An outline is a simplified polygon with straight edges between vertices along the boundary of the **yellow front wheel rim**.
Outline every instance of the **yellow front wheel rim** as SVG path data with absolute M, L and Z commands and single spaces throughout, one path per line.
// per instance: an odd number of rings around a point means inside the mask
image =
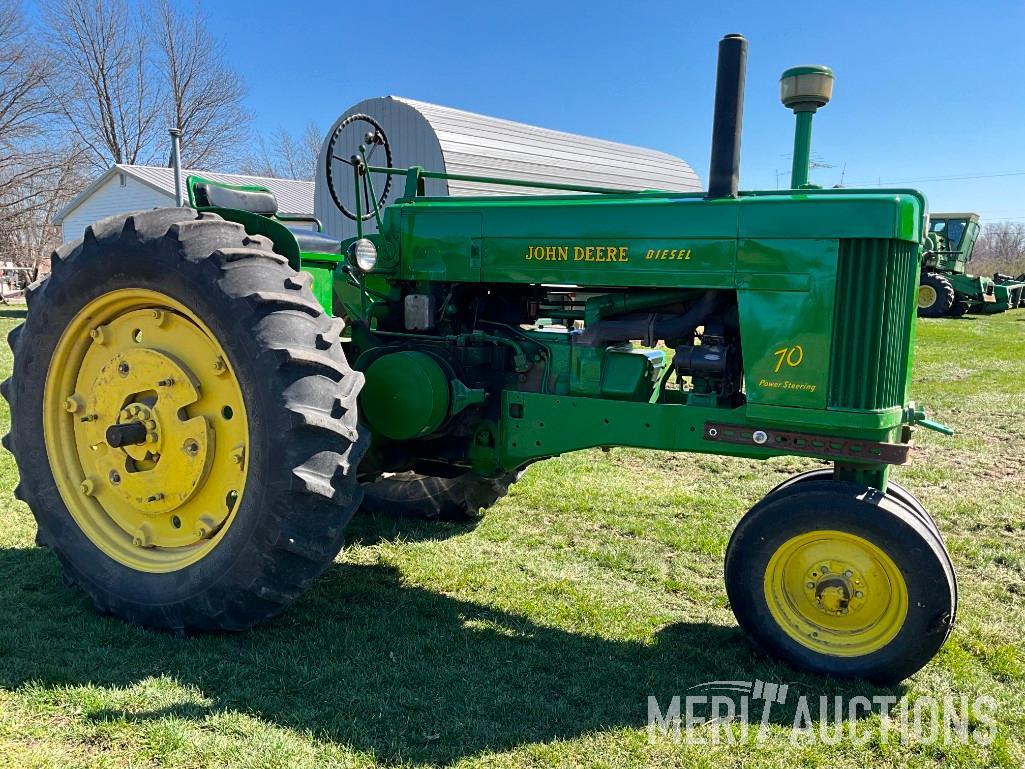
M 882 549 L 864 538 L 842 531 L 820 530 L 794 536 L 778 547 L 769 560 L 764 577 L 764 594 L 772 617 L 785 633 L 806 648 L 828 655 L 850 657 L 866 655 L 883 648 L 897 635 L 905 620 L 909 603 L 906 583 L 895 563 Z
M 923 284 L 919 286 L 917 298 L 918 307 L 923 309 L 933 306 L 937 301 L 938 297 L 938 293 L 933 286 Z
M 104 294 L 88 303 L 63 331 L 50 363 L 43 398 L 43 427 L 46 450 L 58 490 L 78 526 L 95 545 L 114 560 L 142 572 L 167 572 L 182 569 L 209 554 L 228 531 L 242 500 L 248 469 L 249 444 L 248 421 L 241 387 L 222 347 L 206 325 L 186 305 L 162 293 L 140 289 L 121 289 Z

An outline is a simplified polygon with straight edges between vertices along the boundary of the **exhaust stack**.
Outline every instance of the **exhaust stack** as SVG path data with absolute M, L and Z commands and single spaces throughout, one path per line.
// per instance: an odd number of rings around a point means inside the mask
M 719 43 L 708 192 L 708 198 L 737 197 L 739 185 L 739 168 L 747 51 L 747 41 L 741 34 L 728 34 Z

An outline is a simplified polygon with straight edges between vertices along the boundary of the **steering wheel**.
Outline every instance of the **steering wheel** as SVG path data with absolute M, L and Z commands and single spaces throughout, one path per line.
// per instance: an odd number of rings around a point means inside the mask
M 361 113 L 356 113 L 344 119 L 335 130 L 327 146 L 326 178 L 329 191 L 336 206 L 349 219 L 356 221 L 356 191 L 353 179 L 353 167 L 357 168 L 361 177 L 368 173 L 359 152 L 360 145 L 365 146 L 366 165 L 376 165 L 372 162 L 375 155 L 384 162 L 383 167 L 392 167 L 392 155 L 386 134 L 380 124 L 371 116 Z M 387 197 L 392 183 L 392 175 L 378 172 L 370 174 L 374 189 L 377 194 L 376 208 L 382 208 Z M 365 221 L 374 217 L 375 206 L 370 196 L 370 185 L 364 180 L 361 184 L 362 205 L 360 218 Z

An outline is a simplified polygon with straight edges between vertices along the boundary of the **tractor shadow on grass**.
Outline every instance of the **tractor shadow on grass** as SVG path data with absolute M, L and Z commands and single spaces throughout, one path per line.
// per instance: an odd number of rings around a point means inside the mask
M 312 734 L 314 739 L 372 753 L 380 763 L 448 763 L 489 750 L 500 751 L 618 728 L 644 728 L 648 718 L 648 696 L 654 696 L 663 713 L 674 696 L 686 697 L 693 686 L 718 679 L 789 683 L 787 701 L 771 709 L 771 722 L 791 727 L 799 694 L 808 695 L 814 720 L 819 696 L 903 695 L 903 688 L 884 689 L 803 675 L 756 653 L 737 628 L 700 623 L 677 623 L 642 641 L 616 640 L 573 633 L 506 612 L 403 584 L 400 573 L 387 565 L 333 565 L 310 592 L 280 618 L 249 633 L 177 638 L 95 615 L 83 593 L 62 586 L 54 557 L 43 549 L 0 549 L 0 685 L 13 689 L 28 683 L 51 688 L 70 686 L 123 687 L 163 676 L 199 690 L 210 705 L 196 704 L 194 696 L 150 710 L 112 708 L 102 692 L 89 695 L 82 717 L 99 721 L 152 721 L 168 717 L 201 722 L 224 710 L 244 712 L 276 726 Z M 752 720 L 761 717 L 761 703 L 751 700 Z M 363 537 L 370 540 L 374 522 L 363 525 Z
M 407 542 L 438 541 L 472 532 L 479 523 L 482 517 L 470 517 L 460 520 L 424 520 L 405 518 L 383 514 L 357 512 L 346 528 L 346 540 L 348 545 L 371 546 L 385 542 Z

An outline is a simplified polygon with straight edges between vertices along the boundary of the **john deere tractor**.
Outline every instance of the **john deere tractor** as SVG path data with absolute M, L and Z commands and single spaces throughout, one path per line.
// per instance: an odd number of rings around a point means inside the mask
M 353 147 L 331 138 L 331 195 L 355 192 L 357 236 L 344 241 L 286 228 L 268 191 L 189 178 L 189 206 L 110 217 L 53 254 L 52 276 L 30 288 L 27 320 L 10 335 L 15 370 L 2 389 L 12 408 L 12 430 L 3 442 L 15 455 L 22 478 L 16 493 L 36 515 L 39 540 L 100 610 L 146 626 L 183 631 L 248 628 L 285 610 L 337 556 L 346 524 L 358 507 L 417 515 L 473 514 L 495 502 L 531 462 L 590 447 L 626 446 L 757 459 L 796 455 L 829 463 L 775 487 L 738 522 L 725 554 L 726 591 L 740 626 L 767 652 L 811 672 L 894 681 L 914 673 L 937 652 L 952 627 L 957 602 L 953 569 L 936 524 L 912 494 L 889 479 L 889 469 L 908 460 L 913 425 L 938 429 L 908 395 L 927 206 L 916 190 L 818 189 L 807 180 L 812 115 L 831 97 L 834 77 L 826 67 L 796 67 L 781 76 L 781 100 L 797 114 L 793 190 L 738 192 L 739 156 L 746 40 L 731 34 L 720 42 L 710 178 L 706 193 L 644 192 L 456 175 L 447 178 L 549 190 L 540 196 L 425 197 L 423 181 L 446 176 L 430 169 L 370 166 L 365 145 L 388 142 L 377 133 Z M 402 198 L 382 209 L 373 179 L 385 174 L 405 186 Z
M 967 269 L 980 233 L 979 216 L 973 213 L 938 213 L 930 215 L 930 223 L 918 294 L 918 313 L 920 317 L 961 317 L 967 313 L 994 314 L 1025 305 L 1025 275 L 1018 278 L 997 273 L 992 277 L 968 275 Z

